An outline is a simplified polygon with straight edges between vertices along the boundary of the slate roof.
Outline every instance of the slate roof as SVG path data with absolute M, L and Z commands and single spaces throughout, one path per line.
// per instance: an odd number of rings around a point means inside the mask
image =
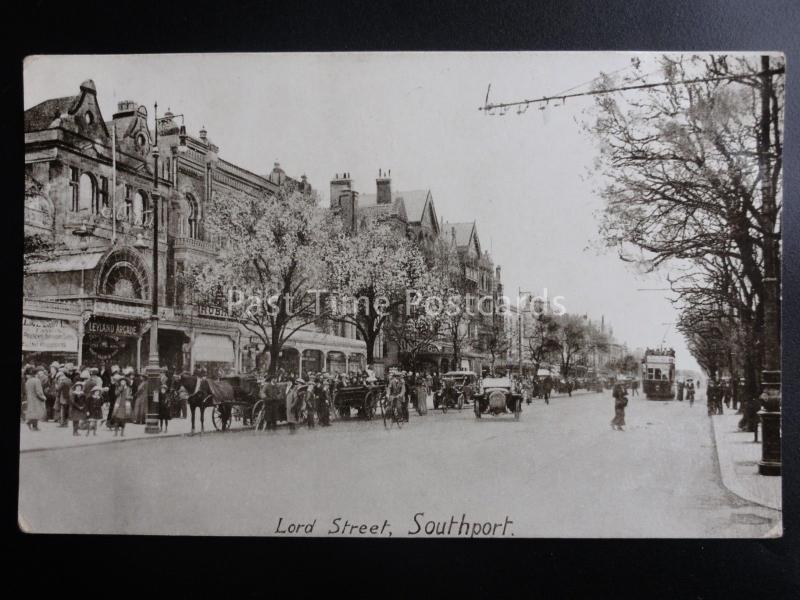
M 392 205 L 397 205 L 399 199 L 404 205 L 409 222 L 418 222 L 422 220 L 427 199 L 429 194 L 429 190 L 413 190 L 409 191 L 402 191 L 392 192 Z M 377 194 L 359 194 L 359 207 L 362 208 L 377 206 Z
M 464 247 L 469 245 L 474 227 L 475 226 L 474 222 L 468 222 L 464 223 L 445 223 L 444 232 L 449 234 L 449 233 L 453 228 L 455 230 L 456 244 L 459 247 Z
M 68 113 L 76 106 L 80 99 L 81 95 L 76 95 L 46 100 L 32 107 L 24 112 L 24 132 L 38 131 L 48 129 L 52 123 L 64 113 Z

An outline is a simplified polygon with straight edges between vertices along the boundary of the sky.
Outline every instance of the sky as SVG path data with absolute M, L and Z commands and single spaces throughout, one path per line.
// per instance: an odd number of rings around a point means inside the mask
M 476 221 L 481 244 L 501 267 L 506 294 L 515 297 L 518 290 L 561 297 L 567 311 L 605 320 L 618 340 L 632 349 L 664 344 L 675 348 L 678 369 L 699 369 L 674 325 L 678 316 L 668 299 L 666 271 L 644 277 L 619 260 L 615 252 L 598 252 L 597 214 L 604 206 L 595 190 L 601 182 L 591 173 L 598 149 L 579 124 L 594 102 L 588 98 L 570 99 L 563 105 L 490 116 L 479 110 L 491 82 L 491 102 L 556 95 L 577 86 L 583 91 L 596 76 L 628 68 L 633 57 L 652 62 L 656 56 L 623 52 L 508 52 L 500 53 L 386 53 L 37 56 L 26 59 L 24 74 L 25 109 L 49 98 L 78 94 L 81 81 L 93 79 L 104 119 L 109 121 L 121 99 L 146 104 L 151 120 L 155 101 L 162 112 L 184 113 L 188 132 L 196 136 L 203 125 L 224 159 L 264 175 L 278 162 L 290 176 L 306 175 L 328 205 L 330 180 L 337 173 L 350 172 L 356 191 L 374 194 L 378 169 L 392 170 L 392 190 L 431 189 L 437 213 L 448 222 Z

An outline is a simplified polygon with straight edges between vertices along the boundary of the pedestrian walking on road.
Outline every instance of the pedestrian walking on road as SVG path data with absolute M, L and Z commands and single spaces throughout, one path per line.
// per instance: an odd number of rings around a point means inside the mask
M 619 383 L 614 385 L 612 394 L 614 401 L 615 415 L 610 424 L 612 428 L 620 431 L 624 431 L 623 427 L 625 426 L 625 411 L 628 401 L 627 392 L 623 384 Z
M 46 418 L 46 397 L 42 385 L 41 379 L 37 375 L 37 370 L 30 366 L 26 368 L 25 397 L 27 405 L 25 417 L 29 429 L 33 431 L 39 431 L 38 421 Z M 41 371 L 44 370 L 40 367 Z
M 544 380 L 543 385 L 543 394 L 545 401 L 545 403 L 549 405 L 549 401 L 551 393 L 553 386 L 553 382 L 550 376 L 546 376 Z

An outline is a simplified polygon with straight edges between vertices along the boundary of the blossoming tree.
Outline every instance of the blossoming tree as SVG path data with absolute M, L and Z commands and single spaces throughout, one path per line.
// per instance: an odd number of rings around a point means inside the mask
M 313 322 L 321 323 L 325 316 L 325 306 L 318 288 L 323 278 L 323 257 L 329 251 L 337 226 L 328 211 L 320 207 L 316 195 L 300 190 L 292 180 L 285 182 L 273 195 L 253 196 L 242 193 L 228 192 L 214 196 L 206 212 L 206 232 L 223 243 L 215 258 L 200 265 L 193 272 L 193 287 L 202 294 L 212 296 L 222 290 L 226 293 L 228 313 L 263 342 L 262 356 L 269 352 L 269 374 L 275 374 L 283 345 L 301 328 Z

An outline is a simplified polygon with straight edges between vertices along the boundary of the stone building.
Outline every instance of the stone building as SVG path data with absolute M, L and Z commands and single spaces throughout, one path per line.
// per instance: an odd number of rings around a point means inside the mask
M 489 347 L 492 336 L 505 332 L 505 321 L 502 313 L 490 310 L 489 297 L 494 304 L 504 295 L 501 279 L 501 266 L 495 266 L 488 251 L 483 249 L 478 235 L 477 224 L 473 222 L 444 223 L 442 230 L 451 232 L 454 239 L 466 287 L 464 292 L 475 297 L 475 303 L 484 299 L 482 309 L 473 303 L 472 311 L 475 315 L 466 325 L 469 329 L 467 337 L 469 347 L 464 350 L 461 368 L 470 368 L 479 373 L 489 367 L 491 360 Z M 496 366 L 505 366 L 496 358 Z
M 51 247 L 46 256 L 26 264 L 23 309 L 23 354 L 40 362 L 56 359 L 91 365 L 104 361 L 141 368 L 147 361 L 153 280 L 153 197 L 160 198 L 158 253 L 159 354 L 162 364 L 185 370 L 203 366 L 216 370 L 249 370 L 260 344 L 228 316 L 223 302 L 200 304 L 183 290 L 181 274 L 193 264 L 213 258 L 219 246 L 204 228 L 207 206 L 221 194 L 261 195 L 273 193 L 289 178 L 276 162 L 269 174 L 260 175 L 224 160 L 203 126 L 196 137 L 187 133 L 182 118 L 168 111 L 157 120 L 157 133 L 148 123 L 148 108 L 131 101 L 120 102 L 110 121 L 104 120 L 93 81 L 81 83 L 78 95 L 46 100 L 25 111 L 25 234 L 46 240 Z M 362 367 L 364 361 L 363 342 L 310 329 L 300 330 L 286 345 L 281 359 L 288 371 L 322 370 L 333 364 Z M 296 184 L 311 190 L 304 176 Z M 157 143 L 159 159 L 153 158 Z
M 397 232 L 418 244 L 431 263 L 435 242 L 443 236 L 451 239 L 457 250 L 471 292 L 477 296 L 502 297 L 499 266 L 495 269 L 489 253 L 481 250 L 475 223 L 446 223 L 438 216 L 430 189 L 398 191 L 392 189 L 391 171 L 379 170 L 374 194 L 355 192 L 349 173 L 336 174 L 330 183 L 330 207 L 340 215 L 348 230 L 356 232 L 372 218 L 391 225 Z M 480 317 L 467 324 L 468 348 L 462 351 L 462 365 L 452 365 L 452 345 L 444 338 L 416 357 L 424 368 L 446 371 L 455 368 L 467 368 L 480 372 L 488 363 L 485 348 L 491 317 Z M 397 344 L 382 333 L 376 345 L 375 354 L 378 370 L 402 364 L 403 358 Z M 498 322 L 502 330 L 502 316 L 497 316 Z

